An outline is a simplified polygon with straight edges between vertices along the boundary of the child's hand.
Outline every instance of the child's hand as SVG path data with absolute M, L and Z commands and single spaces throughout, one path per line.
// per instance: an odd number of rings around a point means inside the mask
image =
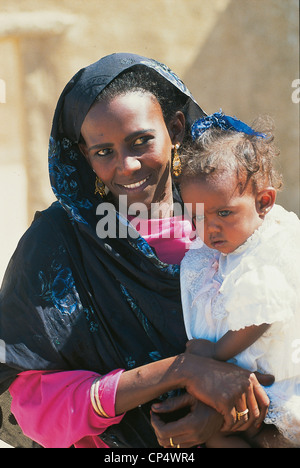
M 186 352 L 192 354 L 193 354 L 204 357 L 210 358 L 214 358 L 215 352 L 215 344 L 212 342 L 208 340 L 202 339 L 193 339 L 189 341 L 188 341 L 186 345 Z

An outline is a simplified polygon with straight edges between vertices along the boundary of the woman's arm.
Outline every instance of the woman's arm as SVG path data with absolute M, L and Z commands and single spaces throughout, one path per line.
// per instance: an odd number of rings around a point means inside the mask
M 168 372 L 176 358 L 171 358 L 128 371 L 117 370 L 103 376 L 93 372 L 79 370 L 75 371 L 59 371 L 55 372 L 43 371 L 26 371 L 19 374 L 9 389 L 12 396 L 12 404 L 11 409 L 25 435 L 47 448 L 71 446 L 86 438 L 99 435 L 109 426 L 120 422 L 125 412 L 158 396 L 167 391 L 185 384 L 183 380 L 177 377 L 176 373 Z M 108 418 L 99 416 L 91 402 L 91 390 L 96 379 L 100 379 L 98 393 L 102 409 Z
M 97 447 L 101 445 L 101 441 L 96 436 L 105 431 L 108 426 L 119 423 L 124 415 L 115 416 L 115 395 L 122 370 L 116 370 L 102 377 L 99 392 L 102 396 L 101 401 L 102 406 L 109 418 L 100 417 L 94 410 L 90 398 L 90 392 L 92 384 L 99 375 L 92 372 L 79 370 L 77 371 L 61 371 L 57 372 L 35 371 L 26 371 L 19 374 L 9 389 L 12 396 L 11 411 L 15 416 L 24 434 L 44 447 L 49 448 L 66 448 L 76 444 L 84 438 L 95 438 Z M 82 446 L 87 445 L 83 442 L 77 445 Z
M 223 416 L 225 423 L 223 429 L 230 430 L 236 422 L 236 407 L 239 412 L 249 408 L 249 426 L 255 421 L 261 423 L 266 416 L 269 400 L 266 394 L 253 373 L 229 363 L 221 362 L 187 353 L 181 355 L 152 363 L 123 373 L 120 379 L 116 396 L 116 414 L 119 414 L 155 398 L 168 391 L 178 388 L 183 388 L 192 396 L 214 409 Z M 270 376 L 266 376 L 266 385 L 270 384 Z
M 185 387 L 185 381 L 183 373 L 183 366 L 180 370 L 180 357 L 176 356 L 152 363 L 130 370 L 123 373 L 120 379 L 116 395 L 116 401 L 115 406 L 116 414 L 121 414 L 140 405 L 150 401 L 171 390 Z
M 90 398 L 91 386 L 98 374 L 82 371 L 68 371 L 52 373 L 34 372 L 20 374 L 10 388 L 12 396 L 12 410 L 25 434 L 45 447 L 68 447 L 85 437 L 100 434 L 110 425 L 121 421 L 123 413 L 157 397 L 166 392 L 178 388 L 185 388 L 189 394 L 211 407 L 223 416 L 226 430 L 231 428 L 236 420 L 235 406 L 242 410 L 248 406 L 252 420 L 259 418 L 264 419 L 268 405 L 268 398 L 253 374 L 230 364 L 212 360 L 185 353 L 181 355 L 155 362 L 127 371 L 108 374 L 101 379 L 107 388 L 108 402 L 104 405 L 103 394 L 101 390 L 101 403 L 109 418 L 102 418 L 94 411 Z M 241 400 L 246 407 L 240 408 Z

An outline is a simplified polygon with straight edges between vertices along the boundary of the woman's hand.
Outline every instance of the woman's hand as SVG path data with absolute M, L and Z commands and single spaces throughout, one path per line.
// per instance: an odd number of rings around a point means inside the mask
M 171 390 L 178 389 L 185 389 L 191 396 L 214 409 L 224 418 L 223 431 L 238 430 L 243 423 L 243 430 L 255 423 L 261 424 L 267 413 L 269 400 L 264 390 L 260 385 L 255 375 L 232 364 L 198 356 L 186 353 L 180 355 L 158 361 L 133 369 L 123 372 L 120 378 L 116 394 L 115 409 L 116 415 L 122 414 L 139 405 L 150 401 Z M 260 376 L 266 380 L 261 382 L 264 386 L 272 383 L 269 376 Z M 237 422 L 237 412 L 241 413 L 246 410 L 250 410 Z
M 223 417 L 213 409 L 199 401 L 190 395 L 186 393 L 181 396 L 170 398 L 161 403 L 152 405 L 151 422 L 156 434 L 159 443 L 162 447 L 169 448 L 173 446 L 183 448 L 189 448 L 203 443 L 211 437 L 215 432 L 219 431 L 223 424 Z M 165 423 L 162 418 L 164 414 L 176 411 L 186 407 L 190 408 L 188 414 L 177 421 Z
M 221 430 L 228 431 L 240 429 L 244 430 L 251 426 L 255 423 L 257 426 L 261 424 L 266 416 L 269 404 L 269 400 L 267 395 L 254 374 L 246 370 L 229 363 L 226 363 L 185 353 L 182 357 L 182 364 L 185 374 L 185 388 L 188 393 L 207 405 L 214 409 L 224 417 L 224 424 Z M 261 376 L 262 383 L 268 385 L 271 383 L 270 376 Z M 238 421 L 237 412 L 241 413 L 248 409 L 248 413 L 241 417 L 241 421 Z

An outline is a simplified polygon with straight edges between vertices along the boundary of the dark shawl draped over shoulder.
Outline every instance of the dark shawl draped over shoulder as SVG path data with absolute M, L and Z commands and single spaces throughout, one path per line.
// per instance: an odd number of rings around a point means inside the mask
M 79 71 L 66 86 L 59 100 L 54 117 L 49 147 L 49 168 L 51 184 L 58 201 L 45 211 L 36 214 L 35 220 L 22 238 L 10 262 L 2 284 L 0 300 L 0 382 L 3 391 L 19 372 L 32 369 L 49 370 L 69 370 L 82 369 L 105 373 L 117 368 L 128 369 L 182 352 L 186 342 L 181 306 L 179 283 L 179 266 L 162 263 L 143 238 L 130 235 L 126 238 L 98 238 L 95 228 L 100 218 L 96 213 L 96 208 L 102 200 L 94 193 L 95 175 L 78 148 L 81 125 L 96 97 L 115 77 L 128 68 L 140 65 L 152 68 L 188 96 L 186 115 L 190 122 L 203 114 L 184 85 L 171 70 L 156 61 L 132 54 L 113 54 Z M 149 421 L 149 404 L 127 413 L 119 426 L 111 426 L 101 437 L 110 447 L 157 447 L 157 442 Z M 127 220 L 116 213 L 116 226 L 127 225 Z

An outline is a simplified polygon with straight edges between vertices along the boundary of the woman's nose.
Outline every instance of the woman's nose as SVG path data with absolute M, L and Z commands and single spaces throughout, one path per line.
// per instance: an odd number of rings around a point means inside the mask
M 122 174 L 128 176 L 137 171 L 141 168 L 141 163 L 139 159 L 135 155 L 125 154 L 120 154 L 120 156 L 118 162 L 118 172 Z

